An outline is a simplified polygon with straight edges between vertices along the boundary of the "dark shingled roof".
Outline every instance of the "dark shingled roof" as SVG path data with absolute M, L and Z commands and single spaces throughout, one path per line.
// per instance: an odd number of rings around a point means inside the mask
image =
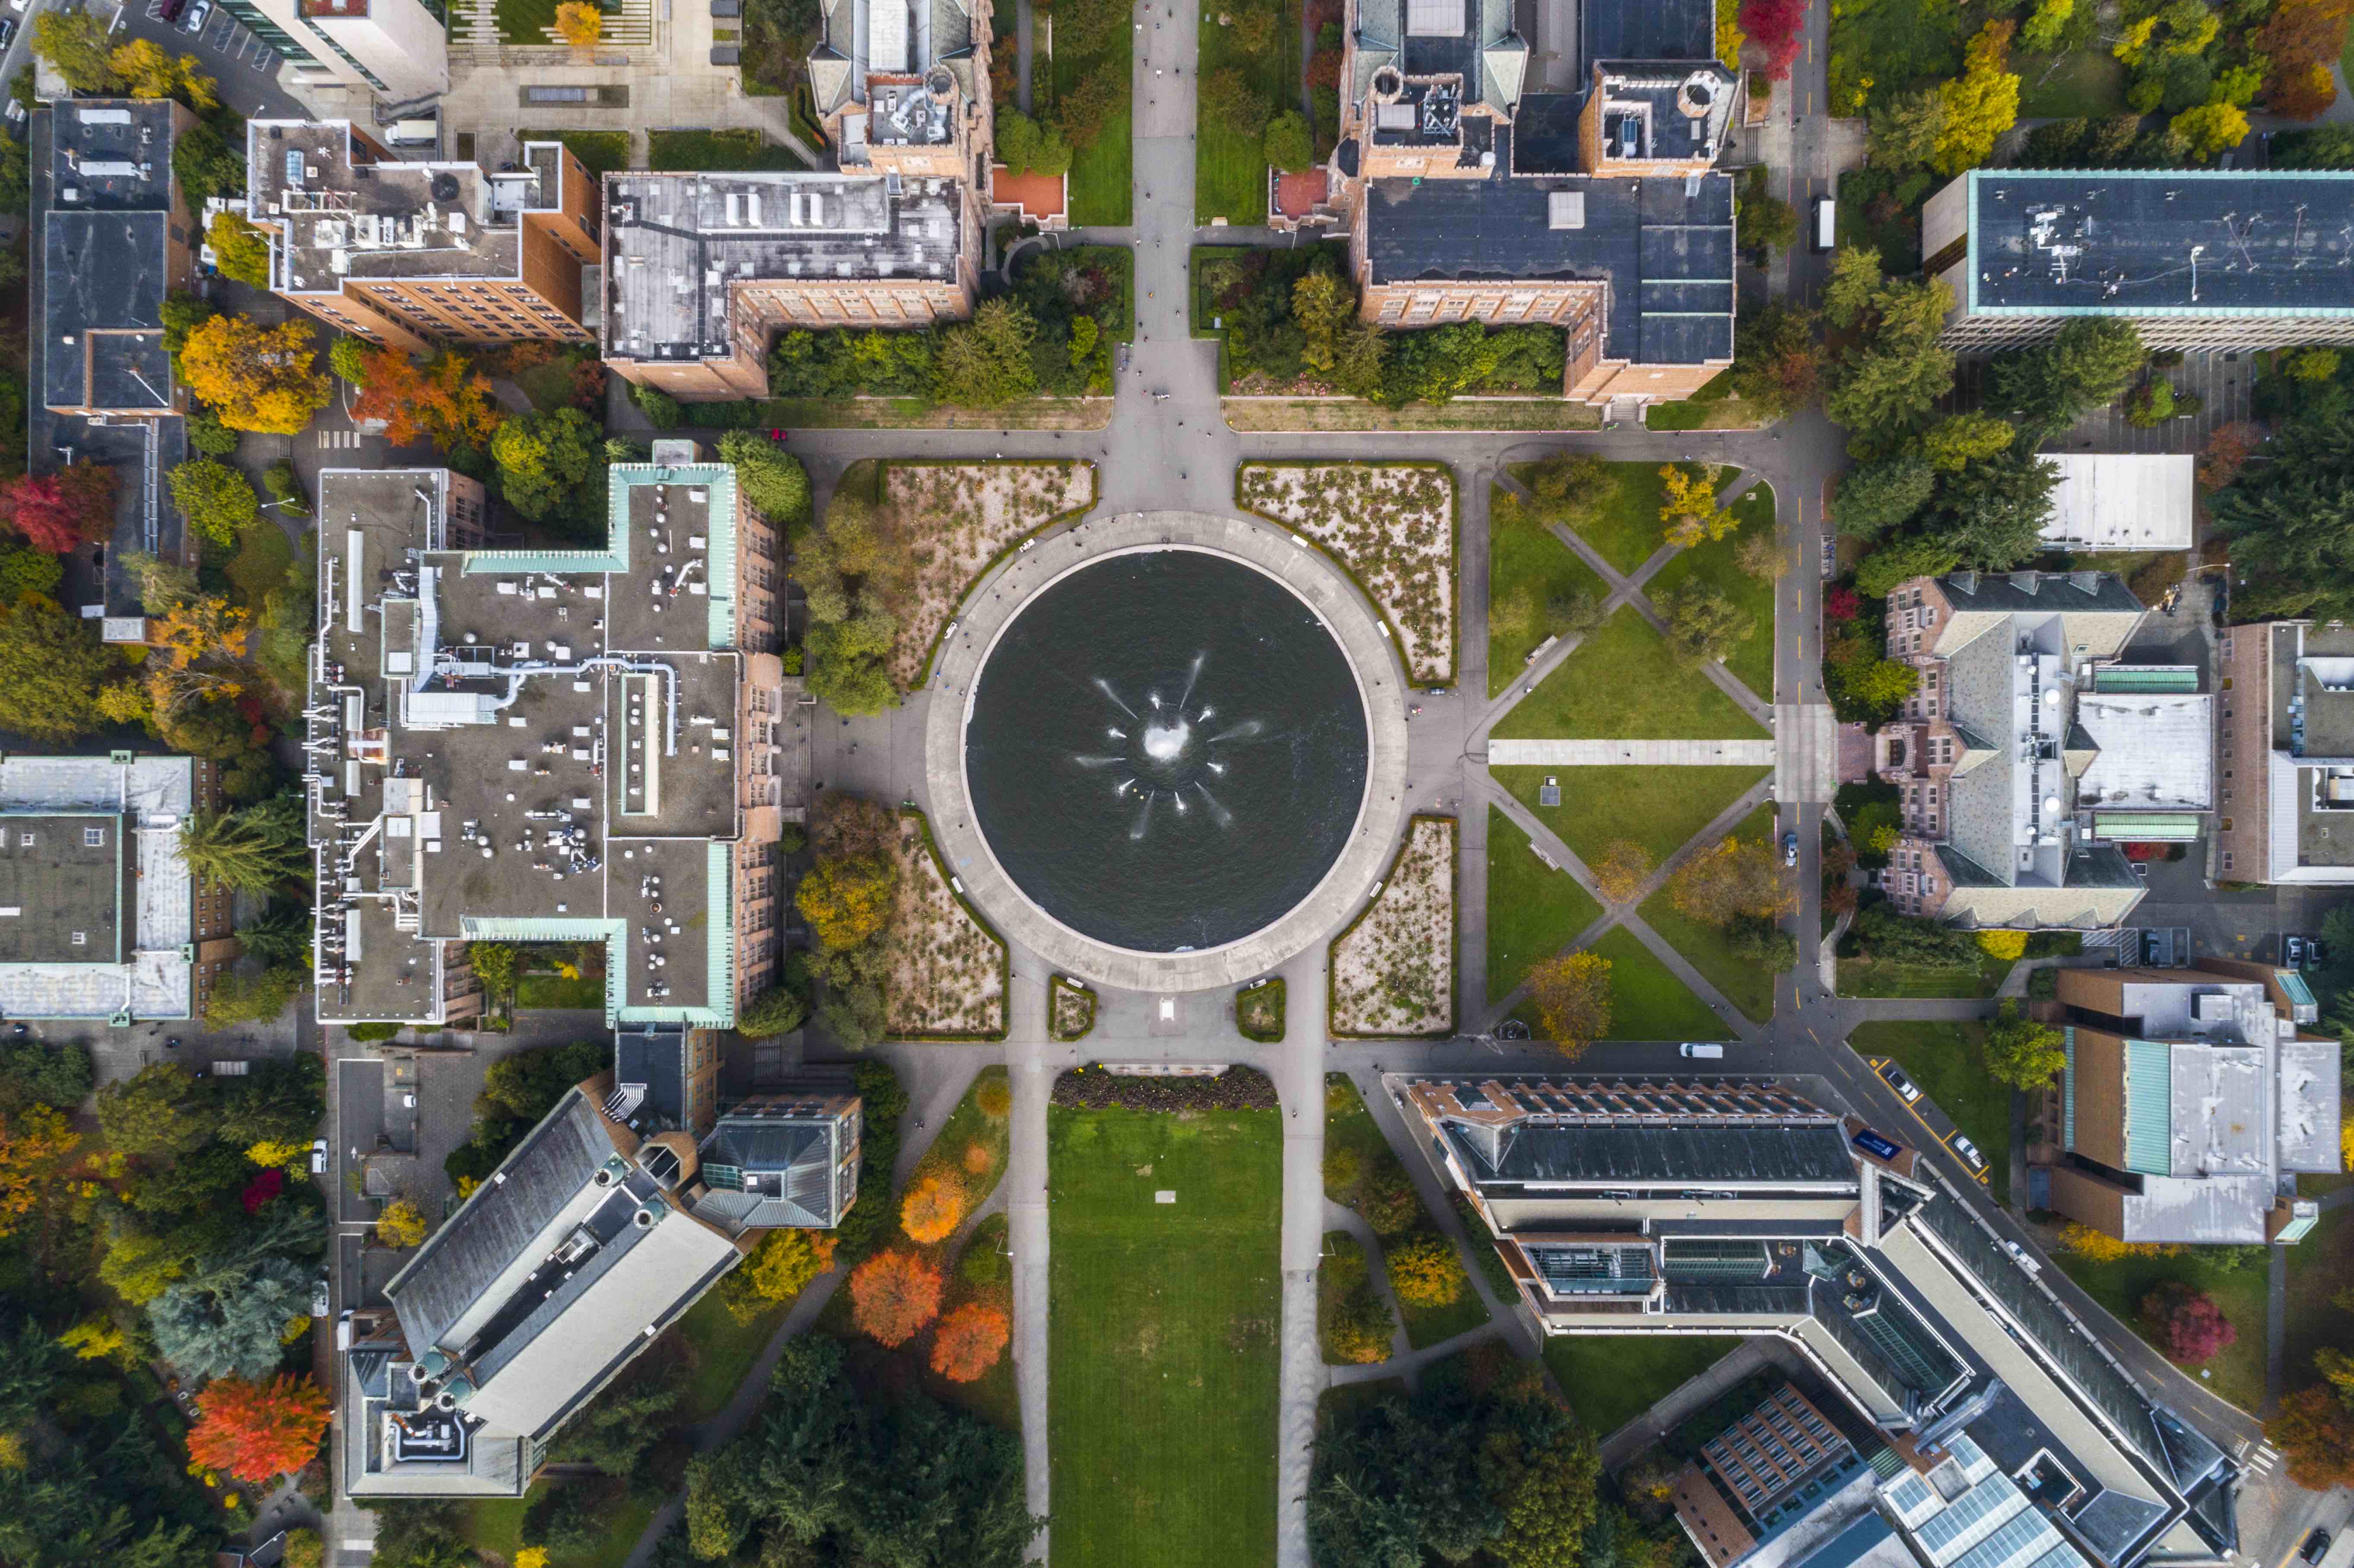
M 1966 572 L 1950 574 L 1937 580 L 1956 611 L 2038 611 L 2049 613 L 2137 612 L 2144 608 L 2119 577 L 2113 573 L 2064 573 L 2027 571 L 2005 574 Z
M 43 394 L 48 405 L 131 408 L 166 408 L 172 383 L 161 336 L 161 309 L 168 288 L 166 235 L 169 217 L 161 211 L 52 211 L 47 215 L 44 236 L 45 316 L 51 350 L 46 360 Z M 86 338 L 92 331 L 107 332 L 93 346 Z M 94 366 L 83 355 L 96 346 Z
M 1610 284 L 1606 350 L 1608 357 L 1640 364 L 1697 364 L 1731 358 L 1733 350 L 1734 245 L 1732 178 L 1722 173 L 1697 178 L 1497 177 L 1483 179 L 1382 179 L 1370 184 L 1366 249 L 1374 283 L 1462 281 L 1607 281 Z M 1583 193 L 1585 226 L 1572 230 L 1550 228 L 1550 196 L 1558 190 Z
M 1715 6 L 1712 0 L 1606 0 L 1601 4 L 1582 5 L 1579 14 L 1580 74 L 1584 79 L 1596 61 L 1704 61 L 1715 57 Z
M 2037 313 L 2324 315 L 2354 311 L 2354 172 L 2113 171 L 2092 173 L 1975 172 L 1968 176 L 1973 217 L 1967 287 L 1973 310 L 2009 309 Z M 2192 247 L 2200 247 L 2193 298 Z
M 1685 1125 L 1575 1125 L 1531 1121 L 1502 1128 L 1501 1153 L 1491 1163 L 1457 1122 L 1447 1126 L 1469 1172 L 1479 1181 L 1612 1181 L 1633 1185 L 1669 1182 L 1697 1188 L 1740 1182 L 1855 1183 L 1855 1168 L 1841 1128 L 1829 1122 L 1787 1126 Z

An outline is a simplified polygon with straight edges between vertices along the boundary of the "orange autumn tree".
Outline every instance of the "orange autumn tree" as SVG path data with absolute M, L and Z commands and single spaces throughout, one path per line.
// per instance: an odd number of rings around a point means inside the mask
M 951 1381 L 965 1383 L 976 1381 L 999 1361 L 1010 1337 L 1010 1322 L 1005 1311 L 981 1302 L 969 1302 L 949 1312 L 941 1321 L 931 1349 L 930 1366 L 935 1372 Z
M 473 371 L 465 355 L 444 352 L 421 364 L 395 349 L 379 347 L 362 354 L 362 390 L 352 409 L 355 420 L 384 420 L 386 438 L 395 445 L 409 445 L 424 438 L 445 449 L 462 445 L 485 446 L 503 418 L 491 397 L 491 381 Z
M 906 1342 L 938 1315 L 944 1279 L 940 1269 L 917 1254 L 894 1249 L 876 1254 L 852 1272 L 850 1282 L 854 1326 L 885 1346 L 895 1348 Z
M 602 16 L 598 7 L 579 0 L 566 0 L 557 7 L 553 28 L 566 44 L 578 48 L 592 48 L 600 40 L 602 29 Z
M 188 1436 L 189 1453 L 196 1462 L 243 1480 L 262 1483 L 302 1468 L 314 1456 L 330 1419 L 325 1393 L 310 1380 L 287 1372 L 264 1384 L 234 1378 L 215 1379 L 197 1396 L 198 1418 Z
M 312 327 L 299 319 L 274 326 L 261 326 L 240 316 L 225 314 L 209 318 L 191 330 L 179 358 L 181 379 L 193 395 L 214 408 L 223 424 L 233 429 L 291 435 L 300 433 L 332 397 L 328 376 L 317 368 L 317 353 Z
M 1543 961 L 1530 970 L 1529 983 L 1542 1033 L 1566 1057 L 1575 1059 L 1589 1044 L 1606 1035 L 1612 1017 L 1611 961 L 1590 951 L 1581 950 Z
M 967 1196 L 961 1185 L 945 1175 L 932 1173 L 912 1183 L 903 1202 L 901 1220 L 903 1229 L 910 1240 L 928 1246 L 948 1239 L 954 1232 L 966 1213 Z
M 80 1141 L 61 1113 L 45 1105 L 34 1104 L 12 1118 L 0 1113 L 0 1236 L 9 1235 L 35 1207 L 42 1187 L 58 1161 Z

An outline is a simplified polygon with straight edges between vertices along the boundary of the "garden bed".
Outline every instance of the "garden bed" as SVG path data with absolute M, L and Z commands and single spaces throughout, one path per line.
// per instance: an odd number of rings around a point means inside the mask
M 1297 531 L 1323 547 L 1343 564 L 1373 599 L 1398 638 L 1410 681 L 1417 684 L 1452 684 L 1456 670 L 1455 579 L 1457 500 L 1452 471 L 1443 463 L 1245 464 L 1237 475 L 1237 502 L 1243 508 Z
M 1215 1075 L 1142 1076 L 1110 1073 L 1097 1063 L 1059 1074 L 1051 1091 L 1051 1105 L 1076 1109 L 1118 1108 L 1158 1112 L 1275 1109 L 1280 1100 L 1270 1077 L 1256 1068 L 1236 1065 Z
M 907 543 L 911 584 L 889 660 L 889 673 L 902 690 L 914 690 L 927 675 L 938 639 L 973 581 L 1026 536 L 1058 520 L 1082 514 L 1096 503 L 1095 465 L 1076 461 L 1057 462 L 965 462 L 891 461 L 882 466 L 881 500 L 891 519 L 885 530 Z
M 1247 1039 L 1265 1044 L 1280 1043 L 1285 1035 L 1288 983 L 1279 976 L 1260 980 L 1237 991 L 1235 1016 L 1237 1032 Z
M 885 986 L 885 1030 L 894 1038 L 1002 1040 L 1005 1031 L 1008 953 L 1002 942 L 987 928 L 949 885 L 920 811 L 903 810 L 894 848 L 898 865 L 889 939 L 890 969 Z
M 1378 895 L 1331 946 L 1330 1028 L 1334 1036 L 1394 1038 L 1447 1034 L 1452 1032 L 1455 967 L 1455 905 L 1457 821 L 1452 818 L 1417 815 Z
M 1049 1038 L 1058 1042 L 1073 1042 L 1084 1037 L 1092 1028 L 1097 1016 L 1098 999 L 1093 989 L 1059 975 L 1051 979 L 1049 991 Z

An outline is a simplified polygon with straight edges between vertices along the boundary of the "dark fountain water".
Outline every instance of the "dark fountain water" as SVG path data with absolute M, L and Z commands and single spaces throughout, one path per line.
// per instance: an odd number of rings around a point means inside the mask
M 1367 723 L 1357 683 L 1336 641 L 1298 598 L 1262 573 L 1223 556 L 1172 550 L 1118 556 L 1074 572 L 1020 609 L 981 673 L 965 738 L 967 777 L 978 822 L 1000 864 L 1032 900 L 1065 926 L 1113 947 L 1162 952 L 1222 947 L 1277 920 L 1312 892 L 1343 848 L 1357 818 L 1367 770 Z

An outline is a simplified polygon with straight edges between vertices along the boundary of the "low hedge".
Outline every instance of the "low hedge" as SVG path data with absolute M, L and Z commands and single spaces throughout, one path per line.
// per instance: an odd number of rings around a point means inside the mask
M 1161 1112 L 1279 1108 L 1279 1098 L 1272 1080 L 1266 1074 L 1249 1066 L 1237 1065 L 1214 1076 L 1136 1076 L 1109 1073 L 1097 1063 L 1067 1071 L 1057 1076 L 1049 1100 L 1053 1106 L 1083 1109 L 1120 1108 Z

